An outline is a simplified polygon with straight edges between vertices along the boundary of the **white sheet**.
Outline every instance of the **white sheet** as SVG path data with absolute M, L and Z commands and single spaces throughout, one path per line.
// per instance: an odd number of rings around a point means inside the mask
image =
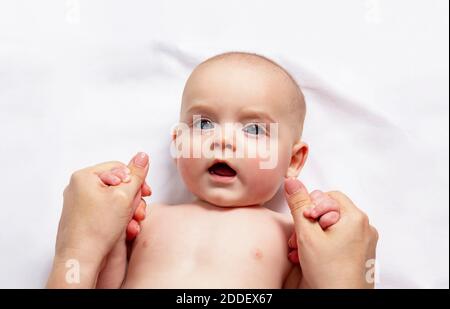
M 448 66 L 448 1 L 379 1 L 375 0 L 319 1 L 121 1 L 21 1 L 0 1 L 0 155 L 3 174 L 1 178 L 0 288 L 21 287 L 36 288 L 44 285 L 51 261 L 63 190 L 72 171 L 90 164 L 110 160 L 126 161 L 137 150 L 147 151 L 152 159 L 149 181 L 155 194 L 149 201 L 178 202 L 188 197 L 169 157 L 169 128 L 177 120 L 180 97 L 185 80 L 193 66 L 201 60 L 222 51 L 241 50 L 258 52 L 280 61 L 301 83 L 306 94 L 308 109 L 304 138 L 311 145 L 311 154 L 301 178 L 310 189 L 343 190 L 368 214 L 381 236 L 378 248 L 378 288 L 449 288 L 449 221 Z

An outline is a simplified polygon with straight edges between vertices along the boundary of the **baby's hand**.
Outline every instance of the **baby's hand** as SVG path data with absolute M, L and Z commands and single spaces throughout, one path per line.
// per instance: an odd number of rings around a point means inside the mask
M 312 219 L 318 220 L 320 225 L 324 230 L 334 224 L 338 222 L 340 215 L 339 210 L 339 204 L 327 194 L 319 190 L 314 190 L 310 195 L 311 199 L 315 206 L 314 208 L 305 210 L 304 215 Z
M 135 199 L 133 207 L 135 210 L 134 216 L 128 224 L 126 231 L 126 236 L 127 240 L 132 240 L 137 236 L 140 231 L 140 227 L 139 223 L 145 218 L 146 212 L 146 204 L 144 200 L 140 198 L 141 195 L 142 197 L 151 195 L 151 191 L 149 186 L 148 186 L 145 181 L 141 188 L 140 194 L 139 198 Z M 111 186 L 116 186 L 122 183 L 122 182 L 126 183 L 131 180 L 130 174 L 130 170 L 127 166 L 123 166 L 104 172 L 99 175 L 100 180 L 106 185 Z
M 310 195 L 311 199 L 314 204 L 314 208 L 305 210 L 303 214 L 304 216 L 313 220 L 318 220 L 320 225 L 324 230 L 337 223 L 340 217 L 340 213 L 339 204 L 327 194 L 318 190 L 314 190 Z M 296 235 L 294 231 L 288 241 L 288 245 L 290 249 L 288 256 L 289 260 L 293 263 L 299 263 L 298 248 Z

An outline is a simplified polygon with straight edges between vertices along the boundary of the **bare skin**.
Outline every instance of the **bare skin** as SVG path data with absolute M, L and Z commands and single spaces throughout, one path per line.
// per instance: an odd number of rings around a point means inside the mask
M 163 287 L 162 283 L 172 286 L 197 287 L 205 280 L 215 287 L 279 287 L 285 263 L 275 263 L 280 257 L 278 249 L 288 242 L 286 238 L 292 228 L 291 223 L 279 215 L 259 207 L 240 207 L 220 208 L 198 201 L 194 204 L 174 206 L 156 205 L 148 217 L 153 218 L 143 225 L 141 236 L 137 239 L 126 279 L 123 272 L 114 271 L 127 264 L 126 254 L 115 254 L 122 251 L 113 249 L 124 244 L 127 225 L 132 221 L 138 206 L 133 206 L 143 193 L 143 186 L 148 170 L 148 157 L 139 153 L 128 165 L 131 171 L 131 182 L 107 185 L 98 176 L 111 169 L 123 166 L 121 162 L 107 162 L 75 172 L 64 194 L 64 205 L 59 227 L 53 266 L 47 284 L 47 288 L 90 288 L 99 286 L 102 272 L 111 271 L 113 280 L 104 281 L 105 285 L 113 285 L 129 287 Z M 368 223 L 368 218 L 341 192 L 317 192 L 311 196 L 297 179 L 287 179 L 285 183 L 286 196 L 293 217 L 295 234 L 289 238 L 289 260 L 295 250 L 301 261 L 287 267 L 288 277 L 282 280 L 284 287 L 293 288 L 312 287 L 369 288 L 374 286 L 368 281 L 364 265 L 368 258 L 374 258 L 378 232 Z M 330 215 L 335 209 L 325 210 L 331 203 L 316 202 L 319 196 L 327 196 L 337 202 L 341 219 L 325 229 L 324 222 L 336 216 Z M 80 272 L 78 281 L 72 282 L 67 279 L 67 263 L 71 259 L 79 262 Z M 100 267 L 104 260 L 118 262 L 117 267 Z M 160 268 L 168 275 L 158 281 L 152 279 L 162 274 Z M 192 238 L 192 246 L 179 241 Z M 251 219 L 257 219 L 264 224 L 250 224 Z M 258 232 L 266 238 L 257 237 Z M 321 212 L 325 214 L 314 219 Z M 165 250 L 171 254 L 164 255 Z
M 374 271 L 373 263 L 376 257 L 376 248 L 378 240 L 378 232 L 369 222 L 368 216 L 359 209 L 355 205 L 346 195 L 339 191 L 321 192 L 317 191 L 314 198 L 311 197 L 306 188 L 298 179 L 293 178 L 285 180 L 285 189 L 287 201 L 294 221 L 294 233 L 290 239 L 289 246 L 298 252 L 300 256 L 300 262 L 298 267 L 294 267 L 288 278 L 286 285 L 293 288 L 356 288 L 369 289 L 374 288 L 374 278 L 370 276 Z M 338 203 L 340 210 L 340 220 L 325 230 L 318 224 L 317 220 L 311 220 L 311 216 L 315 216 L 319 212 L 321 207 L 315 206 L 315 201 L 322 196 L 322 200 L 330 199 Z
M 288 249 L 286 240 L 292 229 L 292 224 L 288 218 L 264 208 L 256 207 L 221 208 L 201 202 L 173 206 L 165 205 L 153 205 L 148 218 L 143 224 L 143 228 L 135 242 L 124 287 L 131 288 L 281 288 L 291 266 L 287 256 Z
M 139 287 L 204 287 L 281 288 L 292 267 L 289 262 L 298 263 L 298 254 L 294 248 L 288 248 L 287 243 L 293 232 L 292 219 L 265 209 L 263 205 L 273 197 L 285 177 L 297 177 L 307 157 L 308 147 L 301 139 L 301 125 L 304 115 L 303 98 L 283 71 L 264 62 L 247 62 L 228 60 L 203 64 L 196 68 L 187 81 L 183 94 L 180 121 L 194 129 L 187 135 L 174 134 L 173 139 L 192 149 L 210 149 L 213 155 L 179 157 L 175 160 L 179 172 L 188 189 L 198 198 L 198 202 L 180 205 L 153 205 L 133 247 L 126 277 L 122 274 L 125 267 L 124 249 L 111 252 L 109 259 L 116 261 L 113 267 L 105 267 L 102 272 L 108 274 L 108 280 L 99 280 L 97 287 Z M 270 168 L 259 168 L 264 156 L 257 151 L 255 156 L 247 155 L 258 148 L 257 143 L 267 136 L 278 145 L 271 154 L 277 163 Z M 320 214 L 313 218 L 325 229 L 339 220 L 338 204 L 324 200 Z M 209 168 L 214 164 L 214 160 L 223 160 L 233 169 L 234 174 L 230 176 L 210 172 Z M 270 123 L 278 124 L 279 134 L 261 129 Z M 111 183 L 106 173 L 102 178 L 105 184 L 115 186 L 117 182 Z M 242 125 L 225 130 L 229 123 Z M 124 247 L 121 239 L 117 246 Z
M 121 251 L 116 249 L 124 245 L 128 227 L 133 220 L 142 197 L 150 194 L 150 189 L 144 182 L 149 169 L 149 157 L 144 153 L 137 153 L 127 166 L 120 162 L 106 162 L 82 169 L 73 173 L 69 183 L 64 192 L 64 200 L 63 209 L 59 223 L 52 268 L 46 286 L 50 288 L 93 288 L 101 276 L 103 265 L 110 265 L 114 252 Z M 117 168 L 129 168 L 129 177 L 118 185 L 112 186 L 105 185 L 99 176 Z M 74 266 L 72 277 L 68 266 Z M 117 184 L 117 180 L 112 182 Z
M 296 246 L 291 246 L 292 240 L 288 242 L 289 237 L 293 238 L 293 221 L 289 215 L 280 214 L 260 206 L 248 207 L 218 207 L 197 199 L 194 203 L 178 205 L 155 204 L 150 206 L 145 220 L 140 222 L 141 227 L 132 247 L 132 251 L 127 267 L 126 250 L 114 249 L 109 256 L 110 264 L 103 269 L 96 286 L 100 288 L 224 288 L 283 288 L 286 280 L 299 262 Z M 312 195 L 317 203 L 312 219 L 325 218 L 318 223 L 325 229 L 337 222 L 339 206 L 332 200 L 324 198 L 317 192 Z M 107 172 L 100 176 L 105 185 L 118 185 L 117 182 L 111 183 Z M 120 239 L 115 248 L 124 248 L 124 239 Z
M 131 171 L 131 183 L 127 184 L 127 173 L 107 168 L 105 164 L 76 173 L 75 181 L 68 186 L 58 239 L 54 267 L 48 283 L 49 287 L 71 286 L 63 279 L 65 260 L 75 258 L 82 262 L 82 283 L 75 287 L 124 288 L 243 288 L 364 287 L 363 276 L 365 257 L 373 257 L 374 246 L 367 246 L 366 239 L 375 239 L 366 220 L 354 220 L 350 218 L 363 218 L 349 200 L 318 191 L 312 193 L 292 194 L 287 199 L 293 216 L 285 216 L 265 209 L 264 204 L 272 198 L 282 183 L 288 184 L 297 178 L 307 158 L 308 146 L 301 139 L 301 127 L 304 116 L 303 99 L 283 71 L 261 62 L 241 62 L 215 61 L 199 66 L 189 78 L 183 96 L 180 121 L 192 129 L 189 134 L 173 134 L 172 138 L 192 150 L 209 149 L 214 156 L 200 156 L 176 157 L 175 162 L 186 187 L 199 199 L 194 202 L 180 205 L 152 205 L 147 215 L 141 197 L 151 194 L 145 183 L 148 169 L 148 157 L 144 154 L 137 155 L 128 167 Z M 261 168 L 261 163 L 267 161 L 263 153 L 255 152 L 259 141 L 275 141 L 276 147 L 271 149 L 268 158 L 277 162 L 270 168 Z M 127 237 L 130 242 L 136 236 L 128 262 L 127 256 Z M 265 130 L 268 123 L 278 125 L 278 130 Z M 345 210 L 344 224 L 340 224 L 340 207 Z M 309 243 L 314 236 L 317 242 Z

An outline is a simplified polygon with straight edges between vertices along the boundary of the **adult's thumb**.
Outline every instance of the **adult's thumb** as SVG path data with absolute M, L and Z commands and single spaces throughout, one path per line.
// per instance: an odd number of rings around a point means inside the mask
M 285 188 L 287 201 L 290 209 L 293 215 L 297 213 L 303 212 L 304 208 L 309 206 L 313 206 L 313 203 L 311 199 L 305 186 L 298 179 L 294 178 L 287 178 L 285 181 Z
M 145 181 L 149 168 L 149 158 L 147 154 L 143 152 L 139 152 L 133 157 L 127 167 L 131 170 L 130 176 L 131 178 L 130 182 L 123 184 L 129 192 L 131 196 L 135 196 L 140 189 L 142 185 Z
M 294 221 L 296 232 L 299 233 L 299 229 L 303 227 L 310 227 L 314 229 L 321 230 L 320 226 L 317 222 L 313 222 L 307 218 L 303 214 L 304 210 L 310 207 L 313 207 L 314 205 L 305 186 L 298 179 L 294 178 L 289 178 L 285 180 L 285 189 L 287 202 L 291 211 Z

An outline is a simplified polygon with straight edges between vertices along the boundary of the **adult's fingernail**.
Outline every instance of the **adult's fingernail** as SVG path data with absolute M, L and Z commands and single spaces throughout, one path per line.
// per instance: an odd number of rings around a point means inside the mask
M 285 181 L 285 190 L 288 195 L 294 194 L 295 193 L 301 189 L 302 185 L 300 181 L 293 177 L 289 178 Z
M 135 156 L 134 161 L 134 163 L 139 167 L 146 167 L 146 166 L 148 163 L 148 156 L 144 152 L 140 152 Z

